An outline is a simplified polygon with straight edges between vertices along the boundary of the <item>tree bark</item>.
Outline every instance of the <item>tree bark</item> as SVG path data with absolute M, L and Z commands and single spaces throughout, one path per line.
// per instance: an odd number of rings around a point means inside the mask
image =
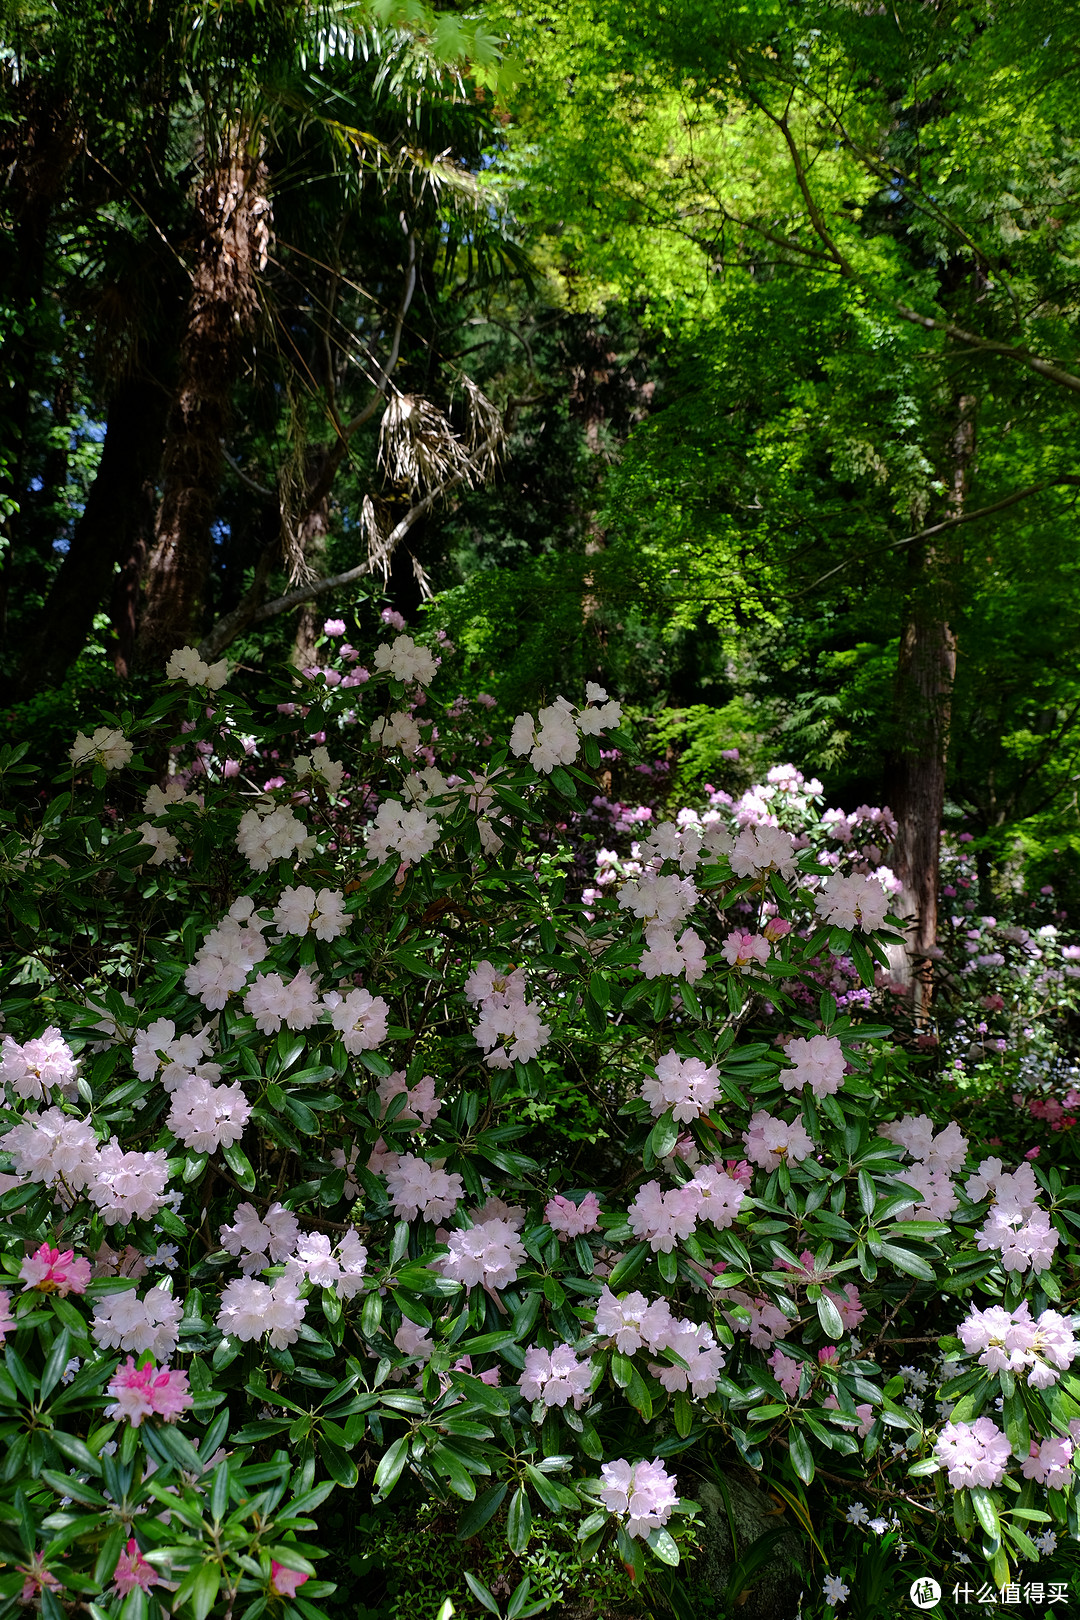
M 196 197 L 200 236 L 180 347 L 179 377 L 167 429 L 162 471 L 162 496 L 148 569 L 135 649 L 136 665 L 147 670 L 159 669 L 174 649 L 198 638 L 213 554 L 212 528 L 223 465 L 222 443 L 228 423 L 230 396 L 242 359 L 244 338 L 258 311 L 257 278 L 265 263 L 269 229 L 269 203 L 265 195 L 267 170 L 258 152 L 249 152 L 242 132 L 235 132 L 234 141 L 210 170 Z
M 908 554 L 911 579 L 906 622 L 900 644 L 896 685 L 897 744 L 887 777 L 887 796 L 898 823 L 891 863 L 902 887 L 895 909 L 906 921 L 906 949 L 891 954 L 892 973 L 910 995 L 918 1018 L 925 1018 L 930 1006 L 937 933 L 938 872 L 957 646 L 955 628 L 957 577 L 962 561 L 962 528 L 955 525 Z M 966 394 L 957 401 L 957 420 L 950 439 L 947 516 L 954 519 L 962 515 L 974 462 L 976 399 Z
M 19 694 L 60 683 L 89 636 L 95 614 L 108 604 L 113 573 L 151 535 L 156 494 L 155 481 L 160 464 L 166 400 L 161 387 L 147 378 L 127 378 L 118 384 L 109 409 L 107 432 L 97 473 L 73 532 L 69 549 L 55 578 L 39 620 L 24 653 L 18 683 Z

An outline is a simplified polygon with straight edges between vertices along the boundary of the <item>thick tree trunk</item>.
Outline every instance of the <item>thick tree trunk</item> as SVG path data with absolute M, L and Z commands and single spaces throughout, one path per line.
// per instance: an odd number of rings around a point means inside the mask
M 108 425 L 100 462 L 83 511 L 74 528 L 70 548 L 54 580 L 38 624 L 24 654 L 19 679 L 20 692 L 59 684 L 86 642 L 96 613 L 108 605 L 116 564 L 123 565 L 140 543 L 144 548 L 151 533 L 165 419 L 165 397 L 159 385 L 145 378 L 128 378 L 118 384 L 109 409 Z
M 212 561 L 212 528 L 223 465 L 222 442 L 228 423 L 230 393 L 241 363 L 244 333 L 251 328 L 257 309 L 257 275 L 265 263 L 269 229 L 269 204 L 265 195 L 267 171 L 259 155 L 248 152 L 240 134 L 208 174 L 197 196 L 200 238 L 180 349 L 179 378 L 167 429 L 162 471 L 162 495 L 136 639 L 136 665 L 147 670 L 159 669 L 175 648 L 200 638 L 200 620 Z
M 951 529 L 910 556 L 912 577 L 905 628 L 901 637 L 896 686 L 897 745 L 887 783 L 887 797 L 899 825 L 891 863 L 903 887 L 895 908 L 907 921 L 906 950 L 894 954 L 892 976 L 904 984 L 921 1019 L 929 1010 L 936 943 L 940 834 L 944 808 L 952 697 L 956 666 L 955 608 L 958 571 L 962 562 L 961 527 Z M 962 515 L 974 460 L 976 400 L 964 395 L 957 403 L 957 420 L 949 445 L 949 489 L 946 517 Z

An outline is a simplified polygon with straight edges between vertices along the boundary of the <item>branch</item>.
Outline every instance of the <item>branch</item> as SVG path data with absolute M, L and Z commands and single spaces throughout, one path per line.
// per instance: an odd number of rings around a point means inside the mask
M 395 368 L 399 356 L 403 325 L 411 303 L 417 279 L 416 264 L 417 256 L 415 235 L 409 234 L 409 255 L 405 285 L 395 322 L 390 354 L 385 366 L 381 368 L 381 378 L 376 384 L 375 392 L 367 404 L 343 429 L 344 438 L 348 440 L 372 415 L 385 395 L 390 376 Z
M 913 544 L 932 537 L 944 531 L 982 518 L 1006 509 L 1031 496 L 1049 488 L 1080 486 L 1080 475 L 1062 475 L 1018 490 L 990 505 L 949 518 L 906 537 L 872 549 L 869 554 Z M 858 557 L 849 557 L 817 579 L 806 590 L 812 591 L 855 561 L 864 561 L 868 553 L 862 551 Z
M 785 115 L 774 114 L 759 96 L 744 85 L 746 96 L 780 132 L 788 148 L 797 184 L 812 224 L 829 257 L 843 276 L 893 307 L 902 318 L 927 330 L 936 331 L 985 353 L 995 353 L 1011 359 L 1062 387 L 1080 393 L 1080 376 L 1066 370 L 1020 346 L 978 336 L 946 320 L 921 314 L 901 301 L 880 292 L 851 262 L 836 245 L 810 187 L 798 148 Z
M 468 478 L 505 436 L 503 425 L 475 449 L 467 466 L 439 486 L 406 513 L 386 538 L 378 559 L 370 559 L 339 574 L 315 580 L 269 602 L 255 603 L 247 599 L 215 625 L 200 646 L 199 655 L 206 660 L 216 659 L 244 628 L 267 620 L 340 587 L 353 583 L 369 575 L 389 558 L 414 525 L 434 507 L 438 501 Z

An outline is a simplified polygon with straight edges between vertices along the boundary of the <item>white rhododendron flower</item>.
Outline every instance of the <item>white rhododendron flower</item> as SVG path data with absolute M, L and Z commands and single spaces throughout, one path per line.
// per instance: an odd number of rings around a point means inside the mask
M 91 736 L 78 733 L 68 756 L 76 767 L 96 764 L 108 771 L 119 769 L 128 764 L 133 754 L 133 744 L 125 738 L 122 732 L 114 728 L 102 726 L 95 729 Z
M 428 649 L 419 645 L 407 635 L 398 635 L 391 644 L 383 643 L 376 648 L 373 660 L 375 670 L 389 674 L 407 685 L 428 685 L 434 677 L 437 667 L 436 659 Z
M 185 647 L 173 651 L 166 665 L 166 677 L 171 680 L 184 681 L 192 687 L 204 687 L 210 690 L 219 690 L 227 683 L 229 676 L 228 660 L 221 660 L 213 664 L 206 664 L 194 647 Z

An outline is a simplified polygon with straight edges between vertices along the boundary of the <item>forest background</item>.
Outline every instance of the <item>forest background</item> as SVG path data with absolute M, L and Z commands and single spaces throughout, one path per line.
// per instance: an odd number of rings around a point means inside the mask
M 462 645 L 464 686 L 513 709 L 600 678 L 653 724 L 645 746 L 730 786 L 781 756 L 821 776 L 832 803 L 889 802 L 901 823 L 894 859 L 923 948 L 934 945 L 938 830 L 943 818 L 973 834 L 986 906 L 1016 852 L 1072 899 L 1077 757 L 1076 356 L 1077 151 L 1068 87 L 1077 39 L 1072 6 L 907 3 L 882 11 L 829 4 L 625 8 L 602 4 L 431 14 L 413 5 L 95 5 L 4 6 L 0 408 L 0 674 L 5 732 L 58 750 L 74 717 L 104 700 L 114 708 L 187 640 L 258 670 L 268 659 L 309 663 L 324 616 L 344 611 L 370 630 L 383 605 L 442 626 Z

